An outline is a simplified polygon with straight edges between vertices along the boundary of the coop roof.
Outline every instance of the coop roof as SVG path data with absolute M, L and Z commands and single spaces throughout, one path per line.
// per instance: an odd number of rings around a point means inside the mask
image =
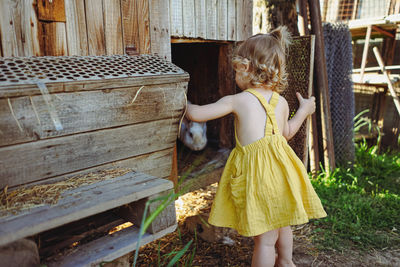
M 185 72 L 170 62 L 164 60 L 159 57 L 150 55 L 131 56 L 121 55 L 113 55 L 111 56 L 60 56 L 30 57 L 9 57 L 0 59 L 0 86 L 22 84 L 34 84 L 38 82 L 47 83 L 110 79 L 121 78 L 151 76 L 184 74 Z

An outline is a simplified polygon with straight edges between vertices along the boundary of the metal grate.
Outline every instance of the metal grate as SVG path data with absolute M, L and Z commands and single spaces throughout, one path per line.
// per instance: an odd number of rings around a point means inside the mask
M 298 92 L 304 97 L 308 97 L 310 85 L 310 75 L 312 75 L 310 65 L 311 63 L 313 43 L 310 36 L 305 36 L 303 37 L 294 37 L 293 42 L 289 48 L 289 52 L 287 58 L 288 84 L 288 88 L 280 94 L 284 96 L 288 103 L 291 116 L 297 111 L 299 104 L 295 93 Z M 303 124 L 297 133 L 289 142 L 289 144 L 300 159 L 304 161 L 307 154 L 306 148 L 307 128 L 305 122 Z
M 6 85 L 31 84 L 39 82 L 43 83 L 66 82 L 75 81 L 120 78 L 172 74 L 183 74 L 184 71 L 167 61 L 155 56 L 149 55 L 132 56 L 120 55 L 113 55 L 111 56 L 66 56 L 56 57 L 52 56 L 40 57 L 20 57 L 0 58 L 0 86 Z

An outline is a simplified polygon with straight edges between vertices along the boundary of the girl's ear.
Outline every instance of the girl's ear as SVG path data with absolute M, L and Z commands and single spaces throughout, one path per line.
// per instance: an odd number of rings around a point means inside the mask
M 248 72 L 250 68 L 250 62 L 248 60 L 244 60 L 246 61 L 243 61 L 237 64 L 236 67 L 236 71 L 244 72 Z

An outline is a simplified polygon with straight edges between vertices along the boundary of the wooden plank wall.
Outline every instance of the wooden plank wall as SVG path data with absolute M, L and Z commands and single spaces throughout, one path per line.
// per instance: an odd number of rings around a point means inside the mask
M 169 10 L 167 1 L 140 0 L 55 0 L 51 2 L 34 0 L 0 0 L 0 56 L 8 57 L 17 56 L 39 56 L 84 55 L 125 54 L 125 47 L 134 47 L 139 53 L 155 53 L 170 60 Z
M 171 36 L 181 38 L 199 38 L 211 40 L 226 41 L 240 41 L 252 36 L 252 18 L 253 0 L 170 0 L 171 32 Z

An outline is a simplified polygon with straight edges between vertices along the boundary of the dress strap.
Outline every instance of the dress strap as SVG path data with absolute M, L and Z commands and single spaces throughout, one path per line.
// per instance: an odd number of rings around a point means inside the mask
M 275 92 L 273 92 L 272 96 L 269 102 L 269 106 L 270 105 L 274 108 L 275 108 L 279 100 L 279 94 Z
M 275 108 L 278 102 L 279 98 L 279 94 L 275 92 L 274 91 L 272 95 L 269 104 L 262 94 L 257 91 L 253 89 L 247 89 L 246 92 L 248 92 L 256 96 L 264 108 L 266 112 L 266 116 L 265 135 L 278 134 L 280 133 L 277 124 L 275 116 Z

